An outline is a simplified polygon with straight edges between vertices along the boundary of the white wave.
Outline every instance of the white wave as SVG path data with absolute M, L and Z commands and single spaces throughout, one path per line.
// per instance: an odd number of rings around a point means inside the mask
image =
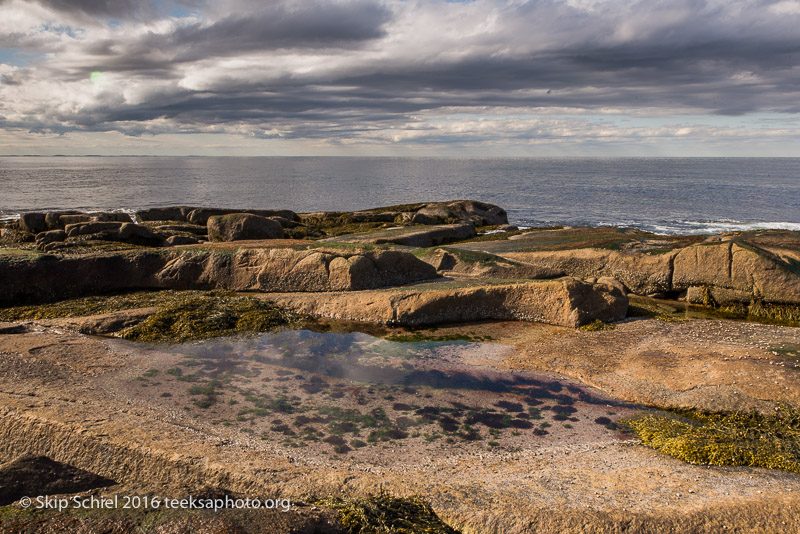
M 725 220 L 721 221 L 708 222 L 700 221 L 683 221 L 679 222 L 674 225 L 655 225 L 651 226 L 653 232 L 661 234 L 682 234 L 689 235 L 712 234 L 731 232 L 774 229 L 779 230 L 800 231 L 800 223 L 790 222 L 745 222 Z

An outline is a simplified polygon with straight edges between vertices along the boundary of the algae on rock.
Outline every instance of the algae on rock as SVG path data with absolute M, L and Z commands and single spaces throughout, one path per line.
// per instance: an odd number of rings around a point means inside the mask
M 248 296 L 243 296 L 231 291 L 167 290 L 163 291 L 143 291 L 113 295 L 84 297 L 36 306 L 20 306 L 0 309 L 0 320 L 5 321 L 33 320 L 96 315 L 131 309 L 157 307 L 157 312 L 136 325 L 121 332 L 121 337 L 135 341 L 160 342 L 183 342 L 189 340 L 231 335 L 241 332 L 261 332 L 288 325 L 300 321 L 300 316 L 289 312 L 268 301 Z
M 775 414 L 765 415 L 757 413 L 710 413 L 693 410 L 675 410 L 673 415 L 648 414 L 626 421 L 645 445 L 658 450 L 666 454 L 693 464 L 728 466 L 747 466 L 786 470 L 800 473 L 800 409 L 783 404 Z
M 205 294 L 192 292 L 181 299 L 177 299 L 159 308 L 157 312 L 136 325 L 121 332 L 121 337 L 132 341 L 155 342 L 183 342 L 193 340 L 232 335 L 241 332 L 261 332 L 284 326 L 299 321 L 300 317 L 274 305 L 270 302 L 252 297 L 240 296 L 230 292 L 210 292 Z
M 399 498 L 383 493 L 375 497 L 360 499 L 329 498 L 318 501 L 314 504 L 337 510 L 340 514 L 343 526 L 349 534 L 458 534 L 458 531 L 443 522 L 433 510 L 430 505 L 420 497 Z

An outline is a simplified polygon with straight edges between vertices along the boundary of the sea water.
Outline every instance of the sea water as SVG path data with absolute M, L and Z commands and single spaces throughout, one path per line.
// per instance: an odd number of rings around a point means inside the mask
M 468 159 L 438 158 L 267 157 L 1 157 L 0 162 L 0 217 L 13 217 L 24 211 L 58 209 L 100 210 L 119 209 L 128 211 L 166 205 L 189 205 L 243 208 L 288 208 L 299 212 L 356 210 L 393 204 L 473 198 L 506 207 L 511 223 L 523 226 L 574 225 L 607 225 L 631 227 L 662 233 L 703 233 L 760 228 L 800 229 L 800 158 L 490 158 Z

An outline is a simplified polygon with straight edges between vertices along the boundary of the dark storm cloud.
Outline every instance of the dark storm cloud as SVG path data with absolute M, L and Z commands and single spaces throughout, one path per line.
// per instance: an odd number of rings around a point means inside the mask
M 138 16 L 148 13 L 156 13 L 155 4 L 152 0 L 34 0 L 27 3 L 37 4 L 67 16 L 82 18 L 101 17 L 120 19 Z M 0 0 L 0 4 L 8 4 L 11 0 Z
M 253 13 L 239 13 L 228 16 L 208 26 L 200 23 L 182 27 L 170 37 L 170 45 L 186 50 L 181 56 L 182 61 L 215 56 L 229 55 L 241 52 L 280 48 L 341 46 L 348 43 L 375 39 L 385 34 L 381 27 L 390 19 L 390 12 L 383 6 L 363 1 L 344 4 L 335 4 L 323 1 L 300 2 L 294 7 L 283 4 L 272 5 Z
M 40 68 L 41 77 L 78 83 L 95 70 L 118 74 L 115 82 L 76 114 L 74 106 L 31 105 L 26 113 L 32 129 L 118 130 L 133 134 L 147 131 L 149 121 L 159 120 L 158 131 L 173 125 L 176 131 L 203 131 L 203 127 L 235 125 L 268 137 L 278 128 L 285 136 L 334 139 L 394 128 L 412 128 L 419 114 L 454 108 L 479 110 L 485 108 L 657 109 L 733 115 L 759 111 L 794 113 L 800 112 L 800 32 L 800 2 L 757 0 L 737 2 L 694 0 L 621 2 L 600 1 L 586 8 L 557 0 L 514 3 L 487 0 L 466 4 L 356 1 L 268 2 L 229 0 L 207 8 L 206 14 L 158 29 L 85 39 Z M 110 16 L 136 12 L 143 4 L 121 0 L 76 2 L 40 0 L 54 9 Z M 147 95 L 132 99 L 125 86 Z M 24 116 L 12 124 L 25 124 Z
M 359 46 L 363 42 L 377 39 L 386 34 L 383 27 L 391 18 L 391 13 L 384 5 L 364 0 L 339 3 L 311 0 L 293 3 L 280 2 L 260 4 L 256 7 L 249 5 L 237 5 L 236 12 L 210 23 L 200 21 L 176 27 L 171 33 L 149 32 L 132 39 L 122 40 L 107 38 L 92 42 L 82 48 L 83 53 L 93 58 L 90 64 L 83 63 L 76 69 L 71 65 L 60 66 L 64 77 L 84 77 L 87 70 L 129 72 L 138 75 L 169 77 L 169 71 L 179 64 L 279 49 L 347 49 Z

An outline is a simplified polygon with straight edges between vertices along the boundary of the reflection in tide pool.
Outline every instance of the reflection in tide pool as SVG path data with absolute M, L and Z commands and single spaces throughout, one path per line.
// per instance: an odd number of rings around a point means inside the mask
M 510 349 L 502 345 L 461 341 L 419 341 L 398 343 L 356 332 L 344 333 L 315 332 L 308 330 L 282 330 L 263 334 L 255 337 L 226 338 L 185 345 L 176 345 L 165 350 L 179 353 L 202 362 L 205 371 L 213 375 L 228 372 L 251 361 L 310 372 L 334 378 L 378 384 L 405 384 L 429 364 L 444 366 L 455 364 L 461 353 L 479 351 L 485 355 L 508 353 Z
M 332 453 L 376 464 L 412 461 L 446 447 L 517 450 L 577 439 L 588 442 L 607 439 L 618 429 L 611 417 L 619 418 L 637 411 L 638 407 L 621 403 L 574 381 L 539 373 L 505 369 L 501 362 L 516 349 L 493 343 L 458 341 L 391 342 L 362 333 L 316 332 L 306 330 L 284 330 L 251 337 L 228 338 L 173 345 L 146 345 L 124 342 L 134 360 L 141 362 L 140 376 L 113 377 L 116 385 L 123 384 L 136 404 L 150 404 L 193 426 L 202 424 L 256 440 L 258 446 L 303 450 L 314 462 Z M 386 447 L 393 449 L 390 457 L 379 453 Z

